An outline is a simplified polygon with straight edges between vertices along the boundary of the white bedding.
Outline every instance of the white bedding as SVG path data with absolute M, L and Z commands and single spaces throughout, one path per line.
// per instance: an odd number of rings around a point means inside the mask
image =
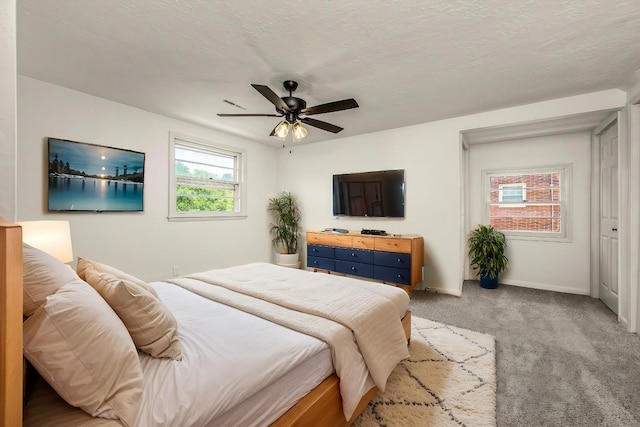
M 144 387 L 135 425 L 141 427 L 160 426 L 267 425 L 275 420 L 334 371 L 335 350 L 321 340 L 265 320 L 232 307 L 209 300 L 187 290 L 169 283 L 157 282 L 151 284 L 178 321 L 183 360 L 156 359 L 139 352 L 144 374 Z M 363 287 L 390 300 L 394 323 L 404 315 L 408 305 L 408 298 L 404 292 L 392 287 L 356 280 L 286 269 L 282 269 L 269 279 L 287 281 L 279 275 L 292 271 L 291 277 L 298 277 L 300 273 L 308 273 L 314 281 L 339 283 L 352 289 Z M 24 426 L 50 425 L 53 419 L 70 420 L 77 416 L 78 425 L 94 425 L 87 414 L 63 403 L 54 393 L 54 398 L 34 399 L 37 408 L 26 408 Z M 346 360 L 338 358 L 337 370 L 343 372 L 341 379 L 341 392 L 347 387 L 357 394 L 351 400 L 355 402 L 374 385 L 360 354 L 356 350 L 359 360 Z M 320 324 L 339 331 L 339 342 L 358 348 L 350 330 L 328 319 L 321 319 Z M 270 304 L 246 295 L 240 295 L 240 299 L 255 305 Z M 221 293 L 234 293 L 223 287 Z M 272 267 L 253 265 L 259 269 Z M 93 419 L 99 424 L 105 420 Z M 218 287 L 200 283 L 208 287 Z
M 216 302 L 203 298 L 175 285 L 158 282 L 151 284 L 178 320 L 183 361 L 154 358 L 144 353 L 139 353 L 144 375 L 144 386 L 135 426 L 140 427 L 163 426 L 218 426 L 227 425 L 260 426 L 269 425 L 333 372 L 329 346 L 318 339 L 294 331 Z M 119 425 L 118 421 L 92 418 L 80 409 L 70 407 L 59 398 L 48 385 L 42 384 L 26 409 L 24 425 L 30 427 L 57 425 Z
M 364 283 L 357 279 L 319 274 L 262 263 L 254 263 L 194 274 L 184 277 L 171 279 L 172 282 L 208 298 L 254 314 L 271 321 L 322 340 L 330 345 L 334 368 L 340 380 L 340 388 L 345 418 L 350 419 L 361 398 L 371 387 L 371 380 L 381 391 L 385 390 L 387 377 L 400 361 L 408 356 L 406 340 L 400 320 L 399 300 L 407 308 L 409 301 L 407 294 L 401 289 L 375 283 Z
M 178 322 L 183 359 L 179 362 L 153 358 L 141 353 L 141 360 L 145 381 L 138 417 L 135 425 L 140 427 L 162 425 L 203 426 L 210 425 L 264 425 L 274 420 L 291 406 L 289 395 L 299 399 L 332 373 L 330 353 L 326 344 L 318 340 L 221 304 L 215 303 L 176 286 L 165 283 L 151 283 L 161 298 L 174 314 Z M 276 387 L 270 394 L 256 395 L 262 388 L 280 380 L 288 371 L 303 365 L 302 376 L 283 383 L 287 388 L 284 393 Z M 233 411 L 234 406 L 253 397 L 253 401 Z M 317 369 L 308 370 L 303 366 L 307 361 Z M 259 417 L 247 420 L 252 413 Z M 305 378 L 308 373 L 314 374 L 313 378 Z

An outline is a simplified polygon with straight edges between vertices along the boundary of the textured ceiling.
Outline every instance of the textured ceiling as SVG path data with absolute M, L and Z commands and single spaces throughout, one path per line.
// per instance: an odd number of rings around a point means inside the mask
M 295 0 L 217 1 L 207 0 L 18 0 L 18 70 L 20 74 L 276 146 L 282 143 L 268 135 L 278 118 L 219 118 L 215 113 L 275 113 L 271 104 L 251 87 L 250 83 L 266 84 L 283 97 L 282 80 L 293 79 L 301 83 L 295 95 L 304 98 L 309 106 L 354 97 L 361 106 L 357 109 L 312 116 L 345 128 L 338 136 L 312 127 L 304 143 L 366 133 L 587 92 L 624 87 L 640 65 L 640 0 L 403 0 L 316 1 Z M 224 98 L 244 107 L 246 111 L 223 102 Z

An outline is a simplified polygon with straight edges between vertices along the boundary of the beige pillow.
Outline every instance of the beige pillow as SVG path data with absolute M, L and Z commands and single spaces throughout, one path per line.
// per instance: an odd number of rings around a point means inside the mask
M 70 267 L 51 255 L 39 249 L 33 247 L 25 243 L 22 244 L 23 253 L 23 312 L 25 316 L 30 316 L 38 307 L 44 303 L 46 297 L 54 293 L 65 284 L 76 279 L 79 280 L 78 276 Z
M 87 282 L 94 287 L 120 318 L 129 332 L 136 346 L 142 351 L 158 358 L 170 358 L 176 360 L 182 359 L 178 335 L 177 323 L 174 316 L 162 302 L 136 283 L 121 279 L 109 273 L 100 272 L 88 267 L 85 272 Z
M 116 314 L 91 286 L 78 279 L 61 287 L 56 293 L 49 296 L 44 303 L 24 323 L 23 329 L 24 343 L 24 354 L 41 375 L 69 405 L 79 407 L 93 416 L 120 420 L 129 427 L 134 423 L 142 392 L 143 376 L 138 354 L 129 334 Z
M 86 280 L 86 272 L 87 268 L 92 268 L 99 272 L 110 273 L 118 278 L 132 282 L 144 288 L 155 297 L 158 298 L 156 290 L 145 282 L 138 278 L 108 265 L 78 257 L 77 268 L 77 273 L 81 279 Z

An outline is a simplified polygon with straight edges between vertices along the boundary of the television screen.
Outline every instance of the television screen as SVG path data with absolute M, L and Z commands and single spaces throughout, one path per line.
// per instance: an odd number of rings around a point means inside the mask
M 140 152 L 48 137 L 48 211 L 81 211 L 106 212 L 143 211 L 144 177 L 145 154 Z
M 388 217 L 404 217 L 404 170 L 385 170 L 378 171 L 354 173 L 333 175 L 333 215 L 338 216 Z

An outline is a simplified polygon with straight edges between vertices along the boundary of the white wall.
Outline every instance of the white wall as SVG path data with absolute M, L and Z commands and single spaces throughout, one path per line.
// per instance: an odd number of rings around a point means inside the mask
M 605 91 L 320 143 L 302 145 L 285 150 L 271 148 L 256 143 L 150 113 L 53 85 L 20 76 L 18 80 L 18 220 L 67 219 L 71 221 L 75 255 L 114 264 L 147 280 L 171 277 L 173 265 L 179 265 L 181 274 L 204 269 L 253 261 L 270 261 L 272 256 L 266 210 L 267 199 L 281 190 L 290 190 L 300 198 L 304 229 L 316 230 L 331 226 L 359 230 L 364 227 L 385 229 L 392 233 L 424 235 L 426 254 L 426 284 L 431 288 L 454 294 L 460 294 L 463 275 L 463 233 L 461 225 L 461 151 L 459 133 L 463 130 L 502 125 L 621 107 L 626 102 L 626 94 L 618 90 Z M 133 149 L 147 153 L 146 170 L 145 212 L 140 214 L 46 213 L 46 140 L 49 136 Z M 248 149 L 248 220 L 183 222 L 167 222 L 168 196 L 168 134 L 169 130 Z M 406 172 L 406 218 L 399 220 L 335 219 L 331 213 L 331 177 L 334 173 L 402 167 Z
M 629 274 L 628 278 L 629 288 L 629 302 L 627 307 L 623 306 L 623 310 L 628 310 L 629 314 L 628 329 L 633 332 L 637 332 L 640 327 L 640 202 L 640 70 L 637 70 L 631 80 L 627 98 L 629 150 L 629 226 Z
M 0 215 L 8 220 L 15 220 L 16 208 L 15 192 L 16 170 L 16 4 L 15 0 L 0 0 L 0 7 L 0 134 Z
M 460 295 L 463 276 L 463 233 L 461 221 L 462 209 L 461 157 L 460 132 L 464 130 L 511 124 L 621 107 L 626 103 L 626 93 L 619 90 L 610 90 L 473 115 L 325 142 L 297 146 L 281 152 L 279 162 L 279 184 L 281 189 L 291 191 L 299 197 L 303 214 L 303 228 L 316 231 L 327 227 L 338 227 L 358 231 L 362 228 L 384 229 L 390 233 L 422 235 L 425 239 L 426 261 L 426 286 L 440 291 Z M 385 169 L 400 168 L 406 170 L 406 218 L 402 220 L 366 219 L 336 219 L 331 212 L 331 178 L 334 173 Z
M 629 104 L 636 104 L 640 103 L 640 69 L 638 69 L 631 78 L 628 84 L 627 95 L 628 93 L 627 99 Z
M 242 263 L 271 260 L 272 252 L 268 231 L 267 200 L 277 194 L 277 150 L 267 146 L 116 103 L 19 75 L 18 82 L 18 209 L 18 220 L 61 219 L 70 221 L 75 255 L 110 264 L 147 280 L 155 280 L 173 276 L 173 266 L 180 266 L 180 274 Z M 47 213 L 46 137 L 54 137 L 141 151 L 146 153 L 144 213 Z M 181 222 L 168 222 L 169 130 L 191 136 L 247 150 L 247 219 Z
M 501 283 L 586 295 L 590 294 L 590 199 L 591 177 L 591 134 L 585 132 L 472 145 L 469 150 L 469 223 L 472 228 L 481 223 L 485 223 L 482 216 L 484 208 L 481 177 L 483 170 L 506 168 L 527 168 L 566 164 L 572 164 L 572 186 L 570 212 L 571 232 L 571 242 L 555 242 L 509 239 L 506 254 L 509 259 L 508 269 L 500 276 Z M 475 279 L 475 275 L 469 275 L 468 278 Z
M 430 124 L 409 127 L 338 140 L 333 142 L 317 143 L 297 147 L 283 153 L 280 159 L 280 181 L 284 189 L 292 192 L 300 198 L 303 220 L 303 230 L 321 230 L 327 227 L 345 228 L 356 232 L 364 228 L 382 229 L 395 234 L 419 234 L 425 238 L 427 284 L 456 282 L 446 267 L 449 259 L 458 257 L 458 246 L 449 244 L 438 248 L 437 242 L 452 240 L 458 235 L 458 223 L 442 220 L 443 215 L 459 217 L 458 169 L 447 165 L 447 159 L 457 159 L 459 145 L 442 143 L 447 140 L 456 139 L 456 130 L 449 128 L 444 121 Z M 332 217 L 332 174 L 339 173 L 378 170 L 384 169 L 405 169 L 405 219 L 358 218 Z

